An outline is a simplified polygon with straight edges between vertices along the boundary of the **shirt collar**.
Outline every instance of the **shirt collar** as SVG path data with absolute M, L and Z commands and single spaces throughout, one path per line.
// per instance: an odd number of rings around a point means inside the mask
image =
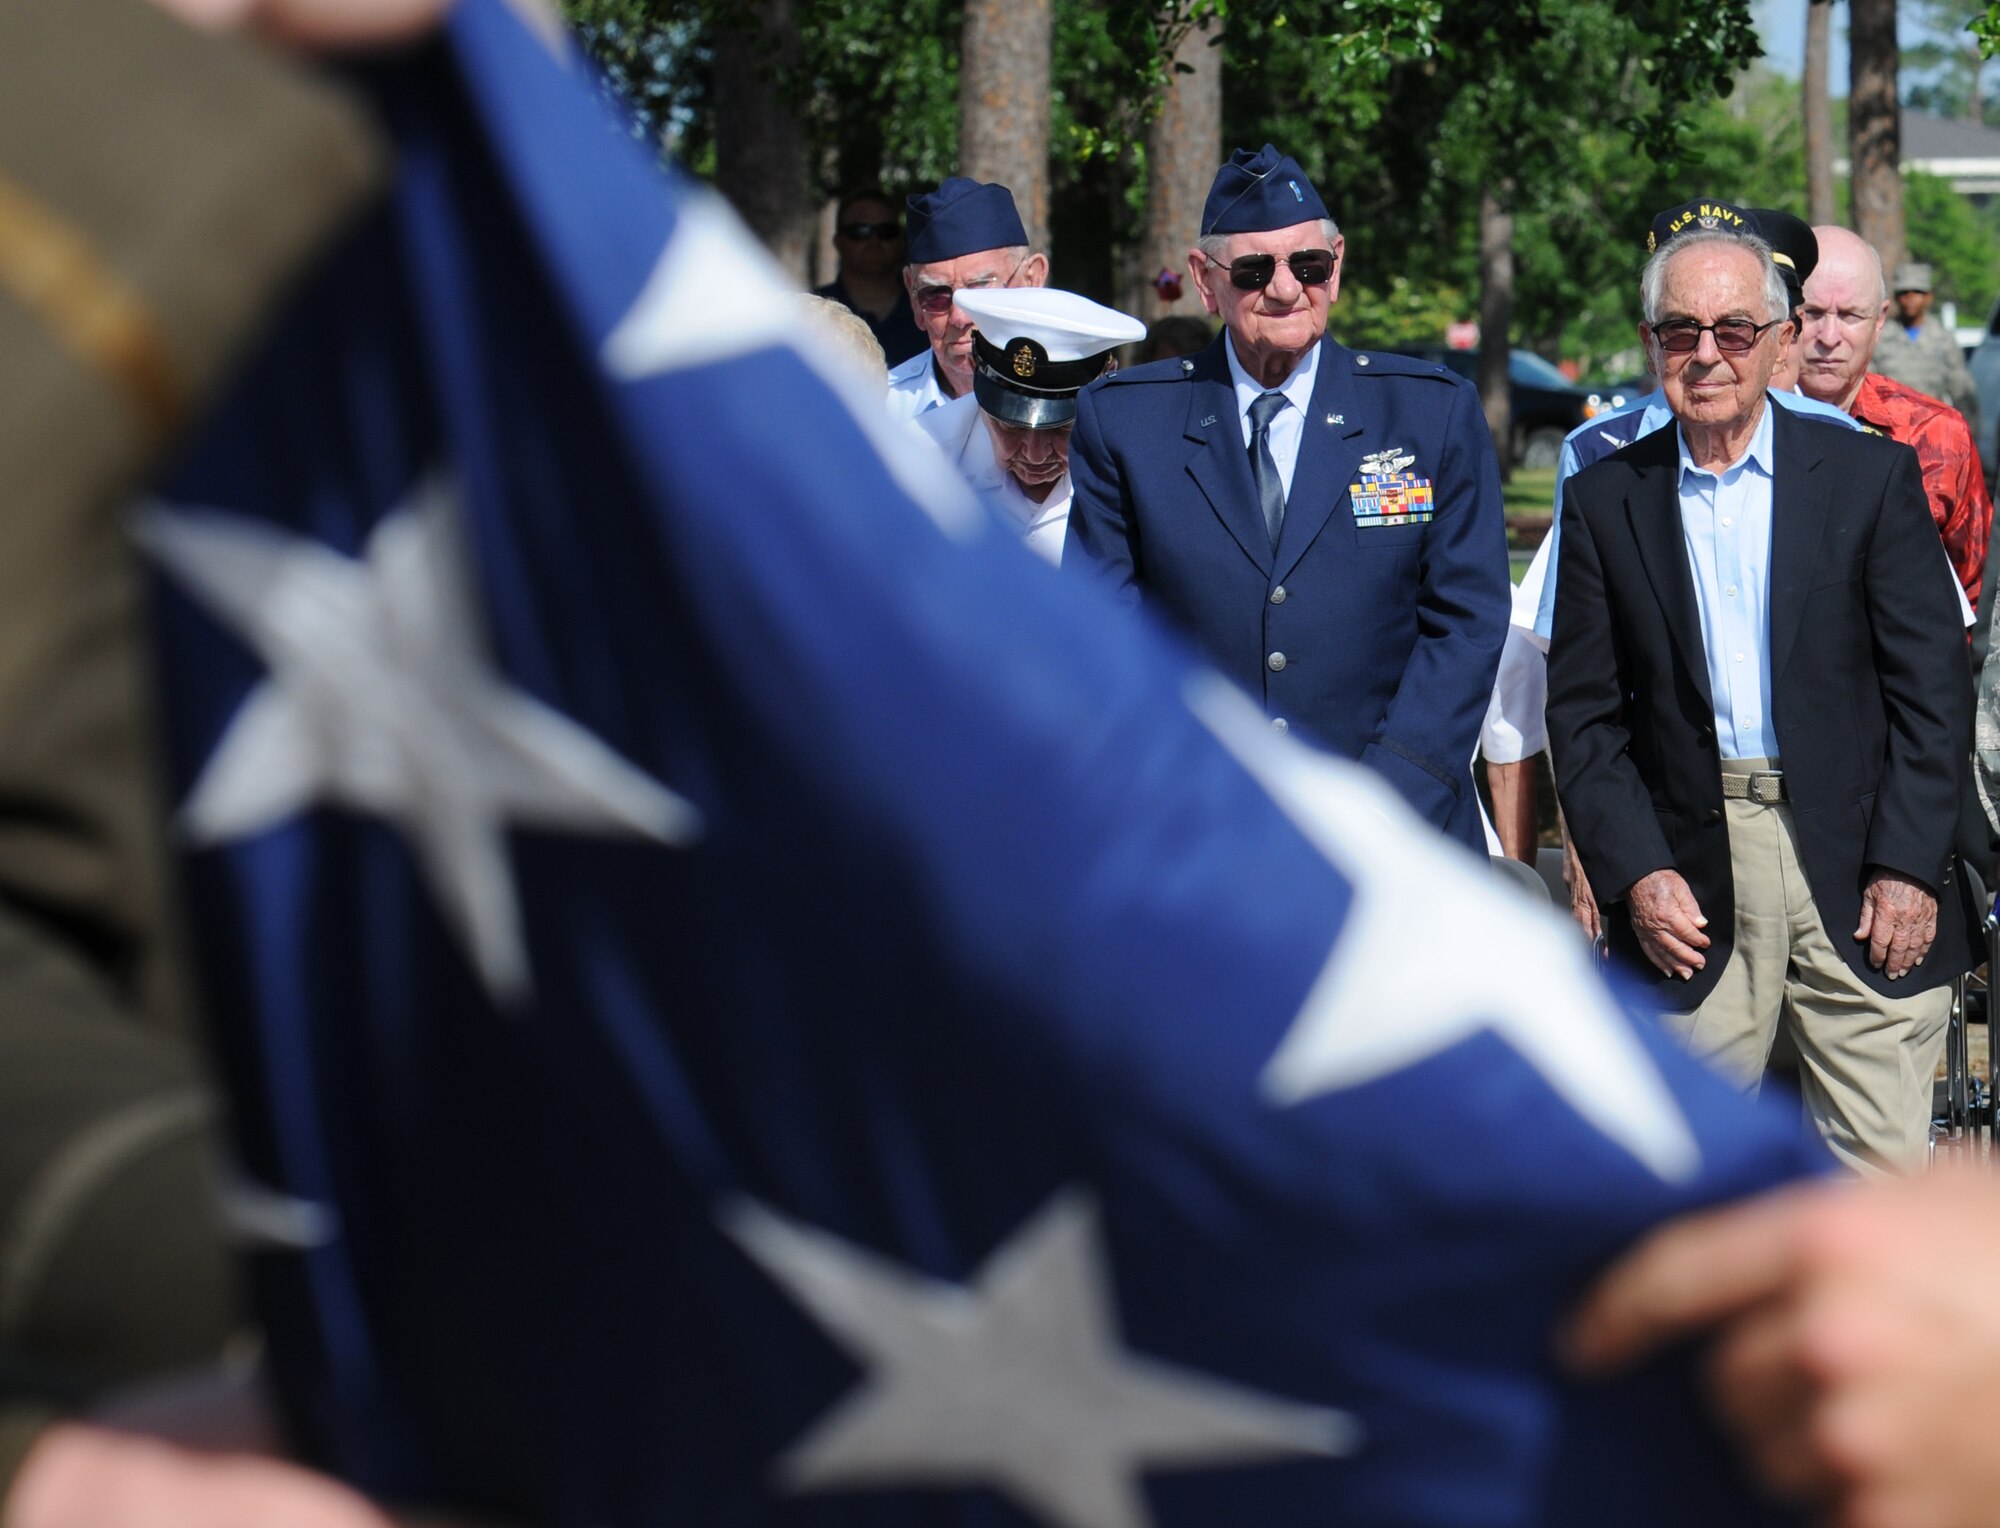
M 1679 480 L 1684 482 L 1689 473 L 1730 481 L 1740 475 L 1741 468 L 1753 467 L 1768 479 L 1773 477 L 1773 418 L 1775 406 L 1767 392 L 1761 418 L 1743 455 L 1718 474 L 1696 467 L 1689 453 L 1683 429 L 1679 424 L 1675 424 L 1676 444 L 1679 461 Z
M 1307 352 L 1284 383 L 1277 389 L 1303 414 L 1309 410 L 1322 345 L 1316 342 Z M 1251 376 L 1236 355 L 1233 335 L 1226 335 L 1225 354 L 1233 383 L 1239 416 L 1247 415 L 1251 404 L 1267 390 Z
M 1855 419 L 1869 426 L 1887 433 L 1890 413 L 1882 392 L 1878 385 L 1878 375 L 1870 371 L 1865 374 L 1848 413 Z

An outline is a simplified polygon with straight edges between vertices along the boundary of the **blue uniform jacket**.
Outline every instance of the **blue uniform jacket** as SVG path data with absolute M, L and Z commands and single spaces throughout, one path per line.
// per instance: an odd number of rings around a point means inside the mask
M 1226 357 L 1220 338 L 1200 354 L 1115 373 L 1084 390 L 1070 448 L 1075 491 L 1064 568 L 1105 580 L 1122 596 L 1165 614 L 1280 724 L 1380 772 L 1433 824 L 1470 847 L 1485 850 L 1469 765 L 1491 692 L 1511 607 L 1503 514 L 1495 455 L 1475 390 L 1434 362 L 1323 344 L 1280 542 L 1274 556 L 1258 505 Z M 1413 461 L 1384 480 L 1363 474 L 1364 460 L 1384 451 Z M 1370 506 L 1370 494 L 1385 480 L 1391 504 Z

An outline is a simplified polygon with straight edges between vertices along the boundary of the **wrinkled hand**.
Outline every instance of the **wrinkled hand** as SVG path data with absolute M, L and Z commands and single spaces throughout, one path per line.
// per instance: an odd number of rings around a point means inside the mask
M 389 1518 L 346 1486 L 273 1459 L 245 1454 L 201 1454 L 134 1434 L 86 1424 L 64 1423 L 50 1429 L 32 1448 L 5 1503 L 3 1528 L 261 1528 L 394 1528 Z
M 1682 875 L 1670 868 L 1649 873 L 1632 886 L 1626 898 L 1636 936 L 1647 959 L 1665 974 L 1686 980 L 1705 966 L 1703 953 L 1711 939 L 1703 931 L 1707 922 Z
M 1895 980 L 1921 964 L 1935 939 L 1938 907 L 1936 896 L 1921 883 L 1891 870 L 1876 870 L 1864 890 L 1860 920 L 1853 937 L 1868 944 L 1868 963 Z
M 415 37 L 437 22 L 452 0 L 154 0 L 161 7 L 191 24 L 217 30 L 252 30 L 280 41 L 302 46 L 351 46 L 392 43 Z
M 478 1528 L 470 1520 L 387 1514 L 352 1489 L 330 1478 L 266 1455 L 241 1451 L 213 1452 L 186 1448 L 138 1433 L 88 1423 L 68 1422 L 52 1426 L 30 1449 L 0 1510 L 0 1528 Z
M 1584 1301 L 1563 1343 L 1572 1365 L 1588 1375 L 1614 1372 L 1681 1338 L 1713 1331 L 1707 1378 L 1712 1404 L 1768 1487 L 1787 1499 L 1818 1506 L 1841 1528 L 1975 1528 L 1994 1523 L 2000 1494 L 2000 1451 L 1992 1447 L 1992 1419 L 2000 1413 L 2000 1316 L 1987 1279 L 2000 1257 L 2000 1182 L 1970 1174 L 1939 1172 L 1920 1180 L 1797 1188 L 1668 1225 L 1618 1264 Z
M 1569 893 L 1571 915 L 1590 939 L 1595 940 L 1601 934 L 1601 917 L 1595 897 L 1575 849 L 1565 830 L 1562 836 L 1563 862 L 1563 878 Z

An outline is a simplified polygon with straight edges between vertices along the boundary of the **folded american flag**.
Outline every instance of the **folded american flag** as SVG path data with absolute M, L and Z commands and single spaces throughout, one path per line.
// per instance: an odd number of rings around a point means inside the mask
M 1418 825 L 1373 778 L 1272 735 L 1251 706 L 1167 640 L 1022 554 L 806 346 L 777 275 L 713 196 L 659 174 L 496 0 L 463 0 L 441 38 L 362 79 L 402 155 L 391 198 L 338 249 L 139 521 L 153 563 L 189 896 L 239 1143 L 238 1220 L 258 1236 L 257 1288 L 287 1409 L 314 1457 L 370 1488 L 559 1525 L 1620 1525 L 1761 1523 L 1673 1364 L 1606 1392 L 1571 1388 L 1550 1361 L 1551 1323 L 1607 1255 L 1663 1216 L 1815 1169 L 1794 1119 L 1750 1106 L 1624 1017 L 1569 932 Z

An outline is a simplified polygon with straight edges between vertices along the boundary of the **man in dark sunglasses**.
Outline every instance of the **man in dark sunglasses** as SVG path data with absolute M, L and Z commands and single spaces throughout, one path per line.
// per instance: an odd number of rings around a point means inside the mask
M 1972 718 L 1956 584 L 1926 506 L 1917 457 L 1907 446 L 1771 405 L 1769 386 L 1793 333 L 1792 300 L 1766 239 L 1724 218 L 1661 244 L 1642 274 L 1643 335 L 1674 422 L 1575 475 L 1564 494 L 1546 715 L 1560 798 L 1576 850 L 1601 903 L 1604 934 L 1633 977 L 1651 977 L 1666 1026 L 1706 1060 L 1754 1092 L 1781 1028 L 1797 1050 L 1804 1105 L 1837 1157 L 1859 1171 L 1922 1165 L 1953 979 L 1971 966 L 1977 916 L 1953 853 Z M 1813 281 L 1829 267 L 1823 241 Z
M 902 226 L 892 204 L 884 192 L 872 187 L 850 192 L 838 202 L 832 242 L 840 263 L 833 283 L 814 289 L 814 295 L 843 304 L 865 321 L 892 367 L 928 349 L 928 338 L 913 318 L 901 275 L 904 261 Z
M 1075 491 L 1065 565 L 1102 579 L 1124 598 L 1153 607 L 1195 639 L 1221 670 L 1263 703 L 1273 725 L 1376 768 L 1438 829 L 1483 853 L 1486 839 L 1469 769 L 1509 617 L 1509 584 L 1496 461 L 1475 390 L 1432 362 L 1345 349 L 1325 334 L 1338 295 L 1345 241 L 1300 164 L 1269 146 L 1237 152 L 1215 177 L 1188 268 L 1204 306 L 1225 329 L 1204 352 L 1123 371 L 1083 391 L 1070 455 Z
M 1040 287 L 1047 283 L 1047 256 L 1030 250 L 1027 235 L 1008 187 L 952 176 L 932 192 L 907 198 L 908 255 L 903 277 L 913 319 L 929 339 L 927 349 L 891 370 L 888 403 L 893 416 L 910 419 L 969 394 L 974 380 L 973 319 L 954 300 L 954 292 L 989 288 Z

